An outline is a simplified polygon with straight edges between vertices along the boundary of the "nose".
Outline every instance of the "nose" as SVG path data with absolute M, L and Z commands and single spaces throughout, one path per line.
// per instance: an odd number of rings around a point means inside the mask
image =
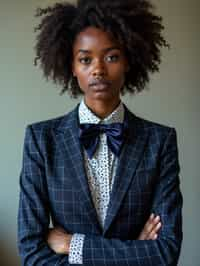
M 96 78 L 105 76 L 106 72 L 105 66 L 103 62 L 99 60 L 95 63 L 93 70 L 92 71 L 92 75 Z

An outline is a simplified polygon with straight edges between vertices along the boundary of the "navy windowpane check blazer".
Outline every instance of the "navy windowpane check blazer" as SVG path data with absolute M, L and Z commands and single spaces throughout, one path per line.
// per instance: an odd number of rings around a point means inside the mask
M 53 252 L 48 246 L 45 239 L 49 226 L 50 216 L 53 224 L 63 227 L 69 233 L 82 233 L 86 235 L 83 248 L 83 266 L 152 266 L 165 265 L 176 266 L 179 257 L 182 239 L 182 197 L 179 185 L 179 168 L 176 133 L 175 129 L 154 123 L 135 116 L 125 106 L 125 114 L 128 120 L 129 130 L 120 156 L 111 196 L 104 228 L 100 227 L 88 184 L 84 166 L 83 151 L 78 138 L 78 105 L 73 111 L 66 115 L 58 118 L 33 124 L 27 127 L 24 145 L 23 164 L 20 179 L 20 197 L 18 217 L 18 244 L 22 265 L 31 266 L 64 266 L 69 265 L 67 255 L 60 255 Z M 136 240 L 149 216 L 153 212 L 161 216 L 162 227 L 157 240 Z

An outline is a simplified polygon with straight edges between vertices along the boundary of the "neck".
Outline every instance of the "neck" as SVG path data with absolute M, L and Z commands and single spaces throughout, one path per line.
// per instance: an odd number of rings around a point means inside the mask
M 84 99 L 85 104 L 86 104 L 91 111 L 97 116 L 102 119 L 103 119 L 113 112 L 116 109 L 120 102 L 120 99 L 119 99 L 116 101 L 111 102 L 99 101 L 93 101 L 91 102 Z

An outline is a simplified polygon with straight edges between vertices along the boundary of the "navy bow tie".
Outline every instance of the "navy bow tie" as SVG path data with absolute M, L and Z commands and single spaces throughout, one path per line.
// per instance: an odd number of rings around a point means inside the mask
M 124 139 L 124 135 L 125 129 L 124 123 L 113 123 L 109 124 L 80 124 L 79 138 L 87 153 L 90 159 L 91 159 L 95 152 L 99 143 L 99 134 L 101 133 L 105 133 L 107 137 L 107 144 L 111 151 L 117 156 L 119 156 Z

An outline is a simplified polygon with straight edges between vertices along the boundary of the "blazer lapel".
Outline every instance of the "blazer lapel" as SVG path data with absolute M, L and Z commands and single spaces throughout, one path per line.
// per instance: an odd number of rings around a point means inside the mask
M 78 132 L 79 128 L 78 123 L 78 105 L 72 112 L 65 116 L 62 122 L 58 128 L 56 136 L 56 140 L 63 154 L 63 157 L 68 159 L 68 161 L 71 167 L 68 167 L 66 171 L 70 171 L 72 177 L 72 183 L 76 188 L 80 188 L 80 193 L 79 197 L 80 199 L 80 203 L 86 211 L 88 215 L 88 221 L 93 224 L 98 232 L 102 230 L 100 225 L 98 221 L 96 210 L 94 206 L 88 182 L 84 165 L 83 152 L 79 141 Z
M 144 151 L 147 140 L 148 135 L 139 119 L 134 115 L 125 107 L 125 114 L 127 117 L 129 127 L 127 137 L 124 144 L 122 151 L 119 158 L 119 161 L 115 178 L 111 194 L 110 201 L 107 212 L 107 214 L 104 226 L 103 235 L 105 235 L 109 228 L 119 209 L 123 199 L 133 178 L 138 165 L 143 156 L 142 156 Z

